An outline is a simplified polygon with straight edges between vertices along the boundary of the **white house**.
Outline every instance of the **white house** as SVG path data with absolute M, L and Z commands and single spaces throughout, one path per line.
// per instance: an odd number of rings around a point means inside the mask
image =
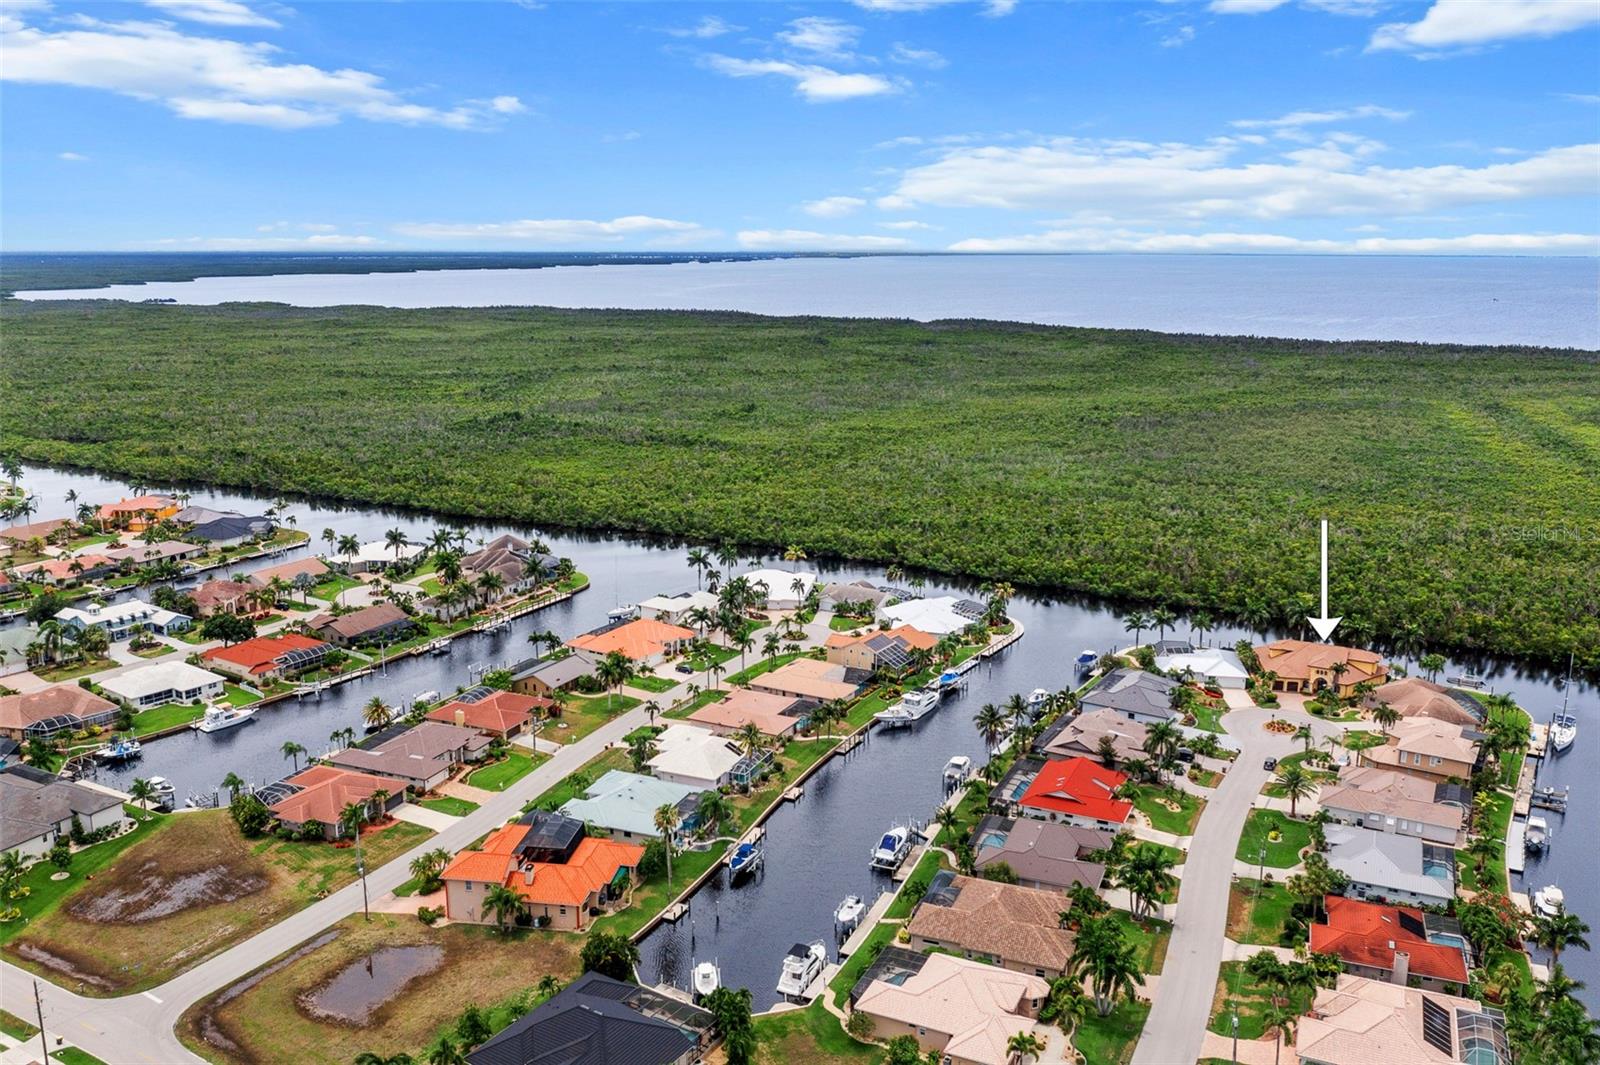
M 1207 649 L 1192 652 L 1156 656 L 1155 665 L 1166 673 L 1180 675 L 1187 671 L 1192 674 L 1194 679 L 1210 687 L 1241 690 L 1247 687 L 1248 675 L 1235 652 L 1228 649 Z
M 780 610 L 797 608 L 809 595 L 817 580 L 817 574 L 809 571 L 792 571 L 777 569 L 758 569 L 743 575 L 752 585 L 761 584 L 766 586 L 766 605 L 768 609 Z
M 1419 837 L 1330 823 L 1325 829 L 1329 865 L 1350 879 L 1345 894 L 1352 897 L 1405 904 L 1446 905 L 1455 898 L 1455 857 L 1452 848 L 1427 842 Z
M 685 625 L 687 615 L 699 607 L 714 614 L 720 605 L 717 594 L 701 589 L 669 596 L 657 595 L 641 601 L 638 605 L 640 617 L 661 620 L 674 625 Z
M 172 703 L 191 703 L 213 699 L 222 695 L 224 688 L 224 678 L 218 674 L 178 661 L 159 661 L 110 676 L 100 682 L 100 687 L 115 698 L 141 709 Z
M 905 600 L 879 608 L 879 616 L 888 621 L 892 627 L 907 625 L 934 636 L 942 636 L 964 630 L 980 619 L 984 612 L 984 605 L 974 600 L 948 596 Z
M 384 570 L 401 562 L 410 561 L 427 551 L 426 545 L 407 543 L 394 547 L 381 540 L 361 544 L 354 557 L 339 554 L 331 556 L 331 560 L 344 563 L 351 574 Z
M 142 625 L 148 631 L 165 635 L 183 631 L 189 628 L 192 620 L 189 616 L 155 606 L 150 603 L 135 599 L 120 603 L 64 608 L 57 613 L 54 620 L 80 630 L 94 626 L 103 629 L 111 640 L 119 640 L 129 637 L 135 625 Z
M 740 746 L 728 737 L 697 727 L 685 725 L 672 725 L 656 737 L 657 754 L 647 764 L 657 779 L 701 789 L 709 790 L 730 783 L 732 770 L 742 757 Z
M 96 785 L 69 782 L 27 766 L 17 765 L 0 770 L 0 853 L 16 852 L 25 859 L 39 858 L 46 854 L 57 840 L 70 834 L 74 815 L 85 832 L 126 823 L 122 795 Z

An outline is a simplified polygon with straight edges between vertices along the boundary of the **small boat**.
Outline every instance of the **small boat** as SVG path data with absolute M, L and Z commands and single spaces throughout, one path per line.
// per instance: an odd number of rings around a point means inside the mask
M 911 724 L 921 719 L 938 706 L 938 698 L 937 693 L 919 689 L 905 694 L 899 702 L 875 715 L 875 719 L 890 727 L 897 727 Z
M 607 615 L 608 622 L 620 622 L 636 619 L 639 614 L 639 607 L 634 604 L 624 604 L 609 611 Z
M 412 706 L 429 705 L 439 700 L 441 694 L 436 690 L 427 690 L 415 694 L 412 699 Z
M 943 778 L 947 785 L 963 783 L 971 776 L 971 758 L 964 755 L 955 755 L 948 760 L 943 770 Z
M 729 861 L 730 879 L 737 879 L 752 873 L 762 865 L 763 859 L 762 848 L 760 842 L 745 842 L 739 844 Z
M 947 690 L 953 688 L 959 683 L 961 674 L 955 670 L 945 670 L 938 678 L 938 685 L 941 690 Z
M 1076 670 L 1080 674 L 1085 674 L 1092 670 L 1099 657 L 1097 653 L 1089 649 L 1084 649 L 1077 657 L 1075 661 Z
M 836 925 L 845 930 L 853 929 L 860 920 L 865 910 L 865 904 L 859 896 L 849 894 L 836 909 L 834 916 Z
M 1460 675 L 1448 678 L 1448 682 L 1451 686 L 1482 691 L 1487 685 L 1485 678 L 1480 675 L 1468 672 Z
M 703 1000 L 721 986 L 720 970 L 716 963 L 708 961 L 695 965 L 692 972 L 692 981 L 693 993 L 696 1000 Z
M 255 715 L 256 707 L 236 707 L 225 705 L 213 705 L 206 707 L 203 718 L 192 723 L 191 727 L 200 732 L 211 733 L 248 723 Z
M 115 763 L 124 762 L 141 756 L 142 748 L 138 740 L 129 738 L 115 740 L 95 750 L 94 756 L 98 761 Z
M 803 996 L 806 990 L 820 975 L 826 963 L 826 947 L 820 940 L 808 945 L 796 944 L 791 947 L 783 960 L 781 975 L 776 987 L 777 993 L 786 998 L 797 998 Z
M 1533 898 L 1534 908 L 1541 914 L 1547 917 L 1554 917 L 1564 912 L 1564 893 L 1558 886 L 1550 885 L 1535 891 Z
M 887 870 L 897 869 L 910 849 L 911 843 L 910 829 L 903 825 L 896 825 L 886 831 L 871 855 L 870 864 L 872 868 Z
M 175 788 L 167 778 L 160 776 L 152 776 L 146 780 L 153 790 L 154 803 L 157 809 L 164 810 L 171 810 L 175 801 Z
M 427 648 L 428 653 L 436 656 L 450 654 L 450 643 L 448 639 L 441 638 L 430 643 Z
M 1043 688 L 1035 688 L 1028 697 L 1027 706 L 1035 718 L 1042 712 L 1052 697 L 1052 693 L 1048 690 Z
M 1525 829 L 1524 838 L 1524 846 L 1526 851 L 1542 851 L 1548 843 L 1548 825 L 1546 819 L 1540 815 L 1533 815 L 1528 818 Z

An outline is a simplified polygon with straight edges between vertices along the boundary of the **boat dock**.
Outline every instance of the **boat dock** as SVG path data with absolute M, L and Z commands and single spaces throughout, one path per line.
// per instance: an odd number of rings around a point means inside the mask
M 661 921 L 668 923 L 675 923 L 683 917 L 688 911 L 688 906 L 686 902 L 680 901 L 674 903 L 661 913 Z
M 1509 825 L 1505 847 L 1506 867 L 1512 873 L 1522 874 L 1525 866 L 1526 834 L 1526 822 L 1514 818 Z
M 1567 809 L 1569 797 L 1569 789 L 1566 785 L 1559 788 L 1547 786 L 1534 789 L 1528 801 L 1532 807 L 1564 814 Z
M 1530 736 L 1527 753 L 1530 758 L 1544 758 L 1548 751 L 1549 727 L 1548 723 L 1532 723 L 1530 727 Z
M 1000 653 L 1022 638 L 1025 628 L 1018 622 L 1013 621 L 1013 632 L 992 640 L 989 644 L 978 653 L 977 658 L 988 659 Z
M 783 792 L 782 800 L 786 802 L 797 802 L 804 796 L 805 790 L 803 785 L 796 785 Z

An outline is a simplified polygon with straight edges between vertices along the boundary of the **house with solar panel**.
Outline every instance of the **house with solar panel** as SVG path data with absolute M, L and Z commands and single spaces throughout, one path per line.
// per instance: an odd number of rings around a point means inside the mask
M 543 1004 L 512 1023 L 467 1056 L 470 1065 L 652 1065 L 690 1065 L 701 1060 L 712 1039 L 713 1018 L 710 1012 L 655 991 L 591 972 L 581 976 Z
M 1333 989 L 1318 989 L 1311 1009 L 1299 1022 L 1294 1043 L 1300 1065 L 1454 1065 L 1507 1065 L 1511 1060 L 1504 1013 L 1474 1000 L 1342 973 Z

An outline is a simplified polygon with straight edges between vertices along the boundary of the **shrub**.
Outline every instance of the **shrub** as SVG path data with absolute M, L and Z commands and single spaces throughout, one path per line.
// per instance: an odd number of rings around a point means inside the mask
M 442 916 L 442 911 L 437 908 L 422 906 L 418 908 L 417 915 L 419 921 L 426 925 L 431 926 L 437 922 Z

